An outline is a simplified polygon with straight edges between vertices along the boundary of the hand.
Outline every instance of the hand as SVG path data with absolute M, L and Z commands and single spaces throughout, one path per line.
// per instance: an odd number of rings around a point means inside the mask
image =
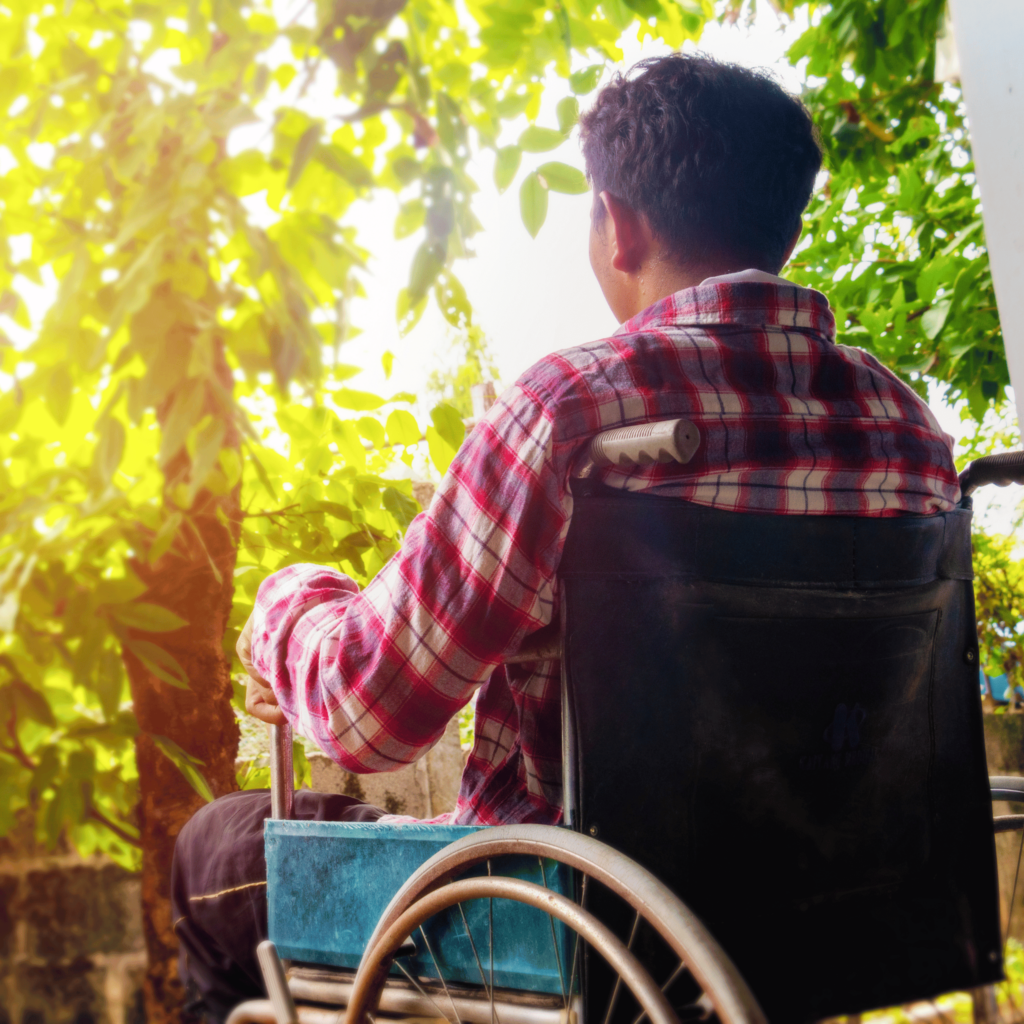
M 287 720 L 278 703 L 272 688 L 253 668 L 251 655 L 252 615 L 243 627 L 236 645 L 236 652 L 241 663 L 247 674 L 245 707 L 248 713 L 257 719 L 272 725 L 285 725 Z

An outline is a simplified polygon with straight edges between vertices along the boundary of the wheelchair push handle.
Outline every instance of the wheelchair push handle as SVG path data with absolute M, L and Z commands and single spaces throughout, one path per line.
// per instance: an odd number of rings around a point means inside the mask
M 980 487 L 991 484 L 1003 487 L 1012 484 L 1024 484 L 1024 451 L 1013 451 L 982 457 L 971 462 L 959 476 L 959 480 L 962 496 L 967 497 Z
M 690 421 L 683 418 L 643 423 L 608 430 L 595 435 L 585 449 L 573 473 L 576 478 L 586 478 L 598 467 L 616 466 L 626 468 L 669 462 L 688 463 L 698 449 L 700 442 L 699 429 Z
M 589 456 L 597 466 L 617 465 L 625 467 L 671 462 L 688 463 L 699 446 L 700 435 L 695 425 L 686 419 L 677 419 L 638 424 L 602 432 L 594 437 L 589 448 Z

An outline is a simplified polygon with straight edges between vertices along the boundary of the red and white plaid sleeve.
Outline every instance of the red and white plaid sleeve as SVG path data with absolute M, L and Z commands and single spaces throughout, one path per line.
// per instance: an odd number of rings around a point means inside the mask
M 532 396 L 515 386 L 506 391 L 465 442 L 441 484 L 429 509 L 412 522 L 400 550 L 362 592 L 351 579 L 329 568 L 306 564 L 292 565 L 268 577 L 260 587 L 253 614 L 252 665 L 270 683 L 289 722 L 350 772 L 394 771 L 415 761 L 440 739 L 450 718 L 462 708 L 508 652 L 516 650 L 525 636 L 552 621 L 554 578 L 571 507 L 552 461 L 552 423 L 548 411 Z

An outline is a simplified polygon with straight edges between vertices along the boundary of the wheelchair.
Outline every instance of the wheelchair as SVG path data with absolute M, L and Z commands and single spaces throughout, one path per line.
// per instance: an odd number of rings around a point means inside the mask
M 240 1004 L 228 1024 L 373 1024 L 379 1018 L 476 1024 L 672 1024 L 716 1018 L 723 1024 L 805 1023 L 972 990 L 976 1021 L 995 1019 L 994 984 L 1004 978 L 994 833 L 1024 829 L 1024 814 L 993 818 L 991 800 L 1024 802 L 1024 778 L 987 778 L 971 563 L 971 493 L 984 484 L 1024 483 L 1024 451 L 977 459 L 961 475 L 962 502 L 944 515 L 895 517 L 789 516 L 724 512 L 647 494 L 614 493 L 599 483 L 595 467 L 689 460 L 699 443 L 697 428 L 682 419 L 610 431 L 594 438 L 573 471 L 574 511 L 559 574 L 560 615 L 556 631 L 530 638 L 513 661 L 561 658 L 564 824 L 478 827 L 289 821 L 293 781 L 290 732 L 275 728 L 272 755 L 272 816 L 265 825 L 270 939 L 258 949 L 269 998 Z

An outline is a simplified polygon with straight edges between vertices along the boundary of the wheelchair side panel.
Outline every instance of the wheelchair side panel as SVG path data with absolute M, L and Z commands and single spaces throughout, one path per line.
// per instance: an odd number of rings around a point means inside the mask
M 270 819 L 266 822 L 265 843 L 268 872 L 268 932 L 283 959 L 356 969 L 366 944 L 387 904 L 413 871 L 441 849 L 479 827 L 432 825 L 295 821 Z M 493 901 L 493 957 L 495 985 L 554 994 L 560 994 L 572 949 L 564 926 L 555 921 L 557 959 L 548 916 L 535 909 L 502 901 Z M 481 964 L 490 981 L 491 932 L 488 902 L 477 900 L 464 906 L 465 924 L 456 907 L 425 925 L 429 951 L 421 934 L 412 936 L 419 952 L 402 962 L 415 977 L 438 977 L 431 951 L 447 980 L 481 985 Z M 543 884 L 564 895 L 573 896 L 571 870 L 546 861 L 543 874 L 536 858 L 509 859 L 494 865 L 494 873 Z M 466 874 L 486 874 L 486 867 Z

